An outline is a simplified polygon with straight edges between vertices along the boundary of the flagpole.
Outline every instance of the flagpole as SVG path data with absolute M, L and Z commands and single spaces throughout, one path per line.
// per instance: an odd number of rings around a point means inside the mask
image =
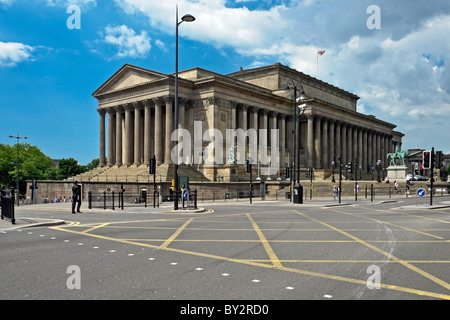
M 317 56 L 317 70 L 316 77 L 318 80 L 319 65 L 318 67 L 319 63 L 319 55 L 318 50 L 316 54 Z
M 319 55 L 321 56 L 326 52 L 323 50 L 317 50 L 317 75 L 316 74 L 318 80 L 319 66 Z

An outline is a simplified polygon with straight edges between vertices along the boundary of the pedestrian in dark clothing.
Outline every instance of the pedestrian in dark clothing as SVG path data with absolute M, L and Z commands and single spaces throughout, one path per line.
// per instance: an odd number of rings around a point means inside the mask
M 76 213 L 75 210 L 76 203 L 78 203 L 77 208 L 77 212 L 80 213 L 81 213 L 80 209 L 81 205 L 81 186 L 78 185 L 78 181 L 75 181 L 73 186 L 72 187 L 72 213 L 74 214 Z

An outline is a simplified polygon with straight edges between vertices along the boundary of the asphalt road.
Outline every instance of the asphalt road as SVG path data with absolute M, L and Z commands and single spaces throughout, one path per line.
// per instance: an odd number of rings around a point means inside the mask
M 16 216 L 65 219 L 64 225 L 14 229 L 0 231 L 0 300 L 116 300 L 193 300 L 197 302 L 213 300 L 246 300 L 261 304 L 265 300 L 287 301 L 300 300 L 407 300 L 450 299 L 449 247 L 450 243 L 450 207 L 439 207 L 432 209 L 416 206 L 414 199 L 391 202 L 348 202 L 341 206 L 325 206 L 336 202 L 319 201 L 296 205 L 284 201 L 245 203 L 210 203 L 201 205 L 207 210 L 201 213 L 169 213 L 169 208 L 130 208 L 123 211 L 82 209 L 82 214 L 71 215 L 70 204 L 22 207 L 16 210 Z M 437 205 L 450 203 L 448 198 L 434 201 Z

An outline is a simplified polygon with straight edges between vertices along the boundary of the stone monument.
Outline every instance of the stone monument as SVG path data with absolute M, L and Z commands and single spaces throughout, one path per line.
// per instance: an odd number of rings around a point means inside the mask
M 388 176 L 390 180 L 402 180 L 406 179 L 407 168 L 404 161 L 405 161 L 405 157 L 408 153 L 407 150 L 402 151 L 401 152 L 397 146 L 394 153 L 388 153 L 387 155 L 387 159 L 390 159 L 389 166 L 387 169 L 387 176 Z

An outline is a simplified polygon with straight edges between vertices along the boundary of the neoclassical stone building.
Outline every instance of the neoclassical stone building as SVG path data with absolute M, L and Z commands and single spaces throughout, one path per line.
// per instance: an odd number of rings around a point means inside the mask
M 403 134 L 394 130 L 397 125 L 357 112 L 358 96 L 283 65 L 277 64 L 223 75 L 199 68 L 195 68 L 179 72 L 179 128 L 188 130 L 193 137 L 195 133 L 202 135 L 209 129 L 218 129 L 223 135 L 222 162 L 211 164 L 208 160 L 217 155 L 218 150 L 208 150 L 209 140 L 199 145 L 190 144 L 190 157 L 180 153 L 184 168 L 201 173 L 208 180 L 215 181 L 220 177 L 224 181 L 238 181 L 246 159 L 256 157 L 252 153 L 255 141 L 245 138 L 245 149 L 236 153 L 234 164 L 227 161 L 229 150 L 225 144 L 228 129 L 255 129 L 258 134 L 257 142 L 267 143 L 268 155 L 272 154 L 272 129 L 278 129 L 279 172 L 272 172 L 273 175 L 284 174 L 283 168 L 293 162 L 293 123 L 294 115 L 293 90 L 286 89 L 292 81 L 302 86 L 306 96 L 307 105 L 301 115 L 300 143 L 301 147 L 301 168 L 314 167 L 317 172 L 329 170 L 340 154 L 344 163 L 357 159 L 364 171 L 381 159 L 384 168 L 388 165 L 386 154 L 394 151 L 397 146 L 401 149 Z M 98 101 L 98 111 L 100 119 L 100 167 L 104 168 L 104 173 L 123 173 L 136 168 L 147 168 L 150 158 L 156 157 L 158 168 L 171 167 L 173 147 L 175 74 L 165 74 L 139 67 L 126 64 L 92 94 Z M 203 156 L 203 162 L 194 161 L 197 156 Z

